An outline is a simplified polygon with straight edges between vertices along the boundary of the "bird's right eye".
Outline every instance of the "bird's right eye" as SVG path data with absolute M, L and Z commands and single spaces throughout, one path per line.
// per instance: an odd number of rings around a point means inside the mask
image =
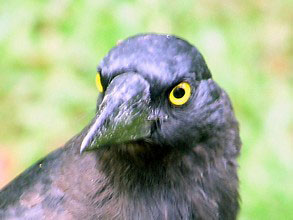
M 169 101 L 175 106 L 180 106 L 186 103 L 189 99 L 191 95 L 191 87 L 189 83 L 187 82 L 182 82 L 173 88 L 169 95 Z
M 102 93 L 103 93 L 104 90 L 101 82 L 101 77 L 100 73 L 97 73 L 96 76 L 96 85 L 98 89 L 99 92 Z

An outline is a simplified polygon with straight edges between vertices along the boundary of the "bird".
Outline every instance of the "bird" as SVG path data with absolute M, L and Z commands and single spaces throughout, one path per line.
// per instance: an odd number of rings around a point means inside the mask
M 98 65 L 96 74 L 97 100 L 96 110 L 93 118 L 84 129 L 62 146 L 34 164 L 1 190 L 0 195 L 0 219 L 114 219 L 137 220 L 218 219 L 236 219 L 240 208 L 240 202 L 238 172 L 238 158 L 241 148 L 238 123 L 229 96 L 214 80 L 204 58 L 197 48 L 182 38 L 174 35 L 151 33 L 143 33 L 124 39 L 111 49 Z

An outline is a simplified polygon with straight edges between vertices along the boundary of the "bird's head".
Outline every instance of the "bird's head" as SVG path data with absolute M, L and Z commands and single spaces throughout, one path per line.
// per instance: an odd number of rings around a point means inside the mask
M 177 37 L 168 35 L 147 34 L 132 37 L 125 40 L 112 49 L 99 65 L 96 79 L 98 89 L 100 93 L 97 106 L 97 112 L 81 144 L 81 151 L 99 148 L 104 146 L 122 143 L 141 142 L 152 143 L 157 146 L 182 148 L 182 150 L 195 145 L 204 139 L 212 136 L 219 130 L 225 127 L 227 116 L 232 110 L 228 99 L 222 89 L 212 80 L 210 72 L 202 56 L 196 48 L 187 42 Z

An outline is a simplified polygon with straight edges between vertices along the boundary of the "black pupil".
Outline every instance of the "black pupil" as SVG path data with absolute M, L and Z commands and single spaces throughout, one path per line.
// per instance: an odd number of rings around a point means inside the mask
M 175 98 L 178 98 L 176 99 L 182 98 L 185 94 L 185 90 L 182 88 L 176 88 L 173 93 Z

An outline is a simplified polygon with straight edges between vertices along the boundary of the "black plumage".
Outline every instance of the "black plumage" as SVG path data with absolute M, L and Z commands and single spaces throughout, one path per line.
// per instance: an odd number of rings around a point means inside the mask
M 147 34 L 132 37 L 125 40 L 111 50 L 98 67 L 98 71 L 101 77 L 101 86 L 104 91 L 98 98 L 96 115 L 90 124 L 63 146 L 35 164 L 15 179 L 0 192 L 0 219 L 151 219 L 235 219 L 239 208 L 237 165 L 236 159 L 241 147 L 238 128 L 228 96 L 213 80 L 210 72 L 202 56 L 196 48 L 182 39 L 168 35 Z

